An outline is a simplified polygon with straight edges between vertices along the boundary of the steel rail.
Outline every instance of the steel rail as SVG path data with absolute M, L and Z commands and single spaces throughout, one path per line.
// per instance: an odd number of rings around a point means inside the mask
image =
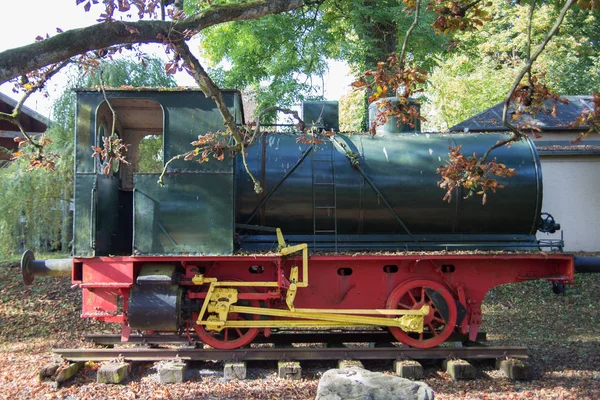
M 361 330 L 337 332 L 331 332 L 320 330 L 307 332 L 287 331 L 272 333 L 269 337 L 259 336 L 253 340 L 253 343 L 287 344 L 298 343 L 389 343 L 397 341 L 392 334 L 386 331 L 366 330 Z M 184 344 L 189 342 L 188 336 L 152 334 L 154 335 L 131 335 L 128 342 L 121 342 L 122 334 L 87 334 L 86 341 L 99 345 L 142 344 L 150 345 L 159 344 Z M 466 342 L 468 339 L 468 335 L 458 334 L 454 333 L 445 342 Z M 476 341 L 479 342 L 485 342 L 487 338 L 486 332 L 479 332 Z M 196 342 L 200 342 L 200 340 L 194 333 L 189 337 Z M 426 334 L 424 339 L 431 337 Z
M 451 358 L 457 358 L 473 360 L 505 358 L 528 358 L 526 347 L 466 347 L 458 348 L 450 347 L 423 349 L 404 347 L 366 348 L 246 348 L 231 350 L 187 348 L 170 349 L 158 348 L 134 348 L 87 349 L 53 349 L 53 352 L 67 361 L 77 362 L 86 361 L 110 361 L 118 358 L 127 361 L 138 361 L 142 362 L 168 360 L 199 361 L 211 360 L 242 361 L 264 361 L 268 360 L 291 361 L 324 360 L 341 360 L 345 359 L 362 360 L 390 360 L 403 359 L 426 360 L 441 360 Z

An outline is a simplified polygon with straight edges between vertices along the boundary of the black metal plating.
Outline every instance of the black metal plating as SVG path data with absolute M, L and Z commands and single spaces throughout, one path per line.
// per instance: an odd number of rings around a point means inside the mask
M 173 285 L 170 277 L 163 275 L 151 275 L 147 276 L 138 276 L 136 285 L 132 288 L 128 309 L 128 317 L 129 325 L 132 329 L 162 331 L 175 331 L 179 328 L 181 291 L 178 285 Z

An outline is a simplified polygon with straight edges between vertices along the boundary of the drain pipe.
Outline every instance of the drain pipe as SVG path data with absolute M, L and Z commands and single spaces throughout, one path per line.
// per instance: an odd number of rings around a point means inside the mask
M 35 260 L 34 254 L 32 250 L 26 250 L 23 254 L 21 260 L 21 272 L 23 281 L 26 286 L 32 285 L 35 276 L 52 276 L 56 277 L 61 276 L 71 276 L 72 270 L 72 259 L 59 259 L 39 260 Z

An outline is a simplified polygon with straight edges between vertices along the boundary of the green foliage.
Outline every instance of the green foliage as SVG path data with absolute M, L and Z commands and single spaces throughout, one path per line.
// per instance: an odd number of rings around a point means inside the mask
M 164 68 L 164 63 L 161 59 L 153 57 L 147 57 L 143 59 L 143 63 L 135 59 L 125 58 L 102 62 L 96 71 L 92 74 L 88 74 L 80 80 L 79 85 L 87 87 L 100 85 L 100 71 L 102 72 L 101 76 L 105 86 L 110 87 L 130 86 L 137 87 L 176 87 L 176 82 L 173 75 L 166 75 Z
M 352 90 L 340 98 L 339 105 L 339 114 L 340 132 L 366 132 L 368 129 L 368 121 L 366 95 L 365 90 Z
M 139 146 L 139 150 L 138 173 L 161 173 L 163 169 L 163 143 L 162 136 L 154 135 L 149 135 L 142 139 Z
M 350 1 L 328 0 L 317 6 L 311 5 L 289 13 L 268 16 L 257 20 L 232 22 L 212 27 L 202 31 L 201 53 L 209 62 L 211 76 L 219 86 L 246 90 L 254 94 L 260 110 L 272 105 L 289 106 L 302 101 L 320 98 L 320 80 L 313 82 L 310 78 L 324 74 L 328 58 L 348 61 L 355 74 L 374 67 L 378 61 L 386 59 L 390 53 L 397 51 L 413 18 L 402 11 L 405 6 L 394 0 L 377 1 L 371 0 L 358 0 Z M 446 38 L 434 35 L 433 30 L 429 25 L 434 17 L 428 13 L 415 31 L 414 39 L 409 45 L 410 58 L 418 61 L 421 68 L 431 67 L 434 54 L 440 53 Z M 186 2 L 187 12 L 197 11 L 204 2 Z M 231 0 L 211 3 L 231 3 Z
M 423 109 L 428 121 L 427 129 L 444 130 L 502 101 L 527 57 L 527 25 L 529 4 L 515 4 L 507 0 L 495 1 L 488 9 L 493 19 L 478 31 L 457 33 L 453 38 L 453 54 L 437 60 L 437 66 L 432 70 L 426 95 L 428 100 Z M 560 95 L 587 94 L 600 90 L 600 24 L 597 17 L 584 10 L 574 8 L 567 16 L 559 34 L 553 38 L 534 65 L 533 72 L 544 74 L 544 83 Z M 532 27 L 532 49 L 541 41 L 556 19 L 559 10 L 552 4 L 542 4 L 535 10 Z
M 516 68 L 490 64 L 479 64 L 468 56 L 463 54 L 450 57 L 445 60 L 440 60 L 438 66 L 434 68 L 430 76 L 425 94 L 427 98 L 422 107 L 427 120 L 423 125 L 426 130 L 440 130 L 444 131 L 456 124 L 481 112 L 500 102 L 506 94 L 518 72 Z
M 306 99 L 315 94 L 306 76 L 320 74 L 328 58 L 348 61 L 355 74 L 372 69 L 377 61 L 384 60 L 392 51 L 398 51 L 413 17 L 404 12 L 405 5 L 396 1 L 354 0 L 350 1 L 326 0 L 317 7 L 308 6 L 301 10 L 254 21 L 235 22 L 213 27 L 203 33 L 202 51 L 212 65 L 211 73 L 221 85 L 250 90 L 255 93 L 260 109 L 274 104 L 289 105 Z M 408 43 L 408 59 L 415 61 L 417 67 L 429 72 L 431 76 L 423 108 L 428 123 L 423 124 L 426 129 L 445 129 L 502 101 L 517 72 L 527 58 L 527 27 L 529 4 L 500 0 L 483 7 L 492 19 L 478 30 L 460 31 L 445 35 L 435 35 L 431 25 L 437 16 L 426 8 L 432 2 L 423 2 L 420 20 Z M 558 35 L 554 37 L 534 66 L 534 73 L 545 73 L 544 83 L 560 94 L 589 94 L 600 90 L 600 27 L 596 14 L 574 7 L 569 13 Z M 560 8 L 555 2 L 541 2 L 535 9 L 532 34 L 533 48 L 541 41 L 556 19 Z M 199 9 L 197 2 L 188 2 L 189 11 Z
M 202 54 L 209 60 L 211 74 L 219 86 L 242 89 L 247 89 L 255 95 L 261 109 L 271 105 L 289 106 L 298 101 L 320 98 L 308 76 L 322 74 L 326 67 L 322 46 L 332 41 L 331 35 L 323 24 L 314 22 L 321 20 L 320 11 L 307 8 L 296 12 L 268 16 L 256 20 L 225 23 L 202 31 Z
M 325 2 L 324 9 L 323 23 L 328 25 L 334 36 L 334 40 L 329 49 L 329 57 L 346 60 L 356 75 L 370 69 L 374 69 L 378 61 L 386 60 L 391 53 L 398 52 L 404 39 L 406 32 L 413 21 L 414 17 L 404 12 L 405 4 L 392 0 L 375 1 L 371 0 L 359 0 L 347 1 L 335 0 L 329 2 Z M 420 68 L 427 70 L 432 67 L 435 56 L 441 54 L 444 50 L 442 46 L 448 39 L 444 36 L 436 35 L 430 25 L 435 19 L 434 13 L 424 13 L 427 4 L 423 4 L 421 8 L 421 15 L 419 24 L 415 29 L 408 44 L 409 59 L 415 61 Z

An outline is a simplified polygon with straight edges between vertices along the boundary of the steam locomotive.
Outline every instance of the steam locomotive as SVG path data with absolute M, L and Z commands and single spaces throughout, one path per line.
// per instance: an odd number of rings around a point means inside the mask
M 162 186 L 156 184 L 161 172 L 144 170 L 140 162 L 145 156 L 144 139 L 162 137 L 162 150 L 151 156 L 163 163 L 190 150 L 198 136 L 223 129 L 223 120 L 214 102 L 198 90 L 180 88 L 176 90 L 122 89 L 106 91 L 106 96 L 117 117 L 115 133 L 128 145 L 127 163 L 115 164 L 107 176 L 100 161 L 91 157 L 91 147 L 102 146 L 102 137 L 111 131 L 113 114 L 100 90 L 77 90 L 73 259 L 36 261 L 31 250 L 22 255 L 23 282 L 30 285 L 36 275 L 69 275 L 82 292 L 82 317 L 122 324 L 122 340 L 126 341 L 132 331 L 195 333 L 199 340 L 215 348 L 231 349 L 250 344 L 259 335 L 269 335 L 273 329 L 373 327 L 389 330 L 398 342 L 421 349 L 436 346 L 447 340 L 453 332 L 461 332 L 474 341 L 481 323 L 481 304 L 487 291 L 501 284 L 541 279 L 554 282 L 556 288 L 574 280 L 575 258 L 558 252 L 542 253 L 535 235 L 538 228 L 556 229 L 541 218 L 542 188 L 540 160 L 529 139 L 494 151 L 498 161 L 516 170 L 517 175 L 503 182 L 505 189 L 484 204 L 457 191 L 450 203 L 442 200 L 443 193 L 436 185 L 436 169 L 447 161 L 449 146 L 461 145 L 465 154 L 479 153 L 506 136 L 499 134 L 452 134 L 426 133 L 390 122 L 375 135 L 339 134 L 306 145 L 293 133 L 266 133 L 247 149 L 247 166 L 265 190 L 257 195 L 240 157 L 199 163 L 177 159 L 168 164 Z M 332 104 L 322 102 L 305 104 L 304 120 L 335 131 L 338 117 Z M 241 95 L 236 91 L 223 91 L 224 98 L 237 123 L 244 123 Z

